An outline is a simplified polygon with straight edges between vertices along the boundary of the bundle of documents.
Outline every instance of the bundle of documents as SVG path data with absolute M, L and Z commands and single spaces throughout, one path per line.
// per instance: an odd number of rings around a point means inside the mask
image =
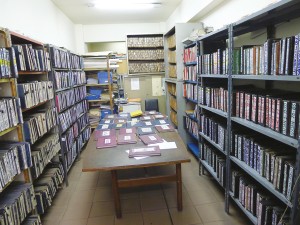
M 18 98 L 1 98 L 0 101 L 0 132 L 7 129 L 11 127 L 13 127 L 20 123 L 23 123 L 23 118 L 20 105 L 20 99 Z
M 12 181 L 15 176 L 25 169 L 26 169 L 32 166 L 31 152 L 29 143 L 23 142 L 1 142 L 0 145 L 0 171 L 2 171 L 0 174 L 0 193 L 5 186 L 5 185 Z
M 0 79 L 5 78 L 9 78 L 13 77 L 16 78 L 18 77 L 18 73 L 15 55 L 15 52 L 13 48 L 0 48 Z
M 145 145 L 159 143 L 163 142 L 163 139 L 159 136 L 156 134 L 151 134 L 147 135 L 140 135 L 139 137 L 141 140 Z
M 17 224 L 22 224 L 22 223 L 29 213 L 30 213 L 35 209 L 36 205 L 34 194 L 34 190 L 32 184 L 21 182 L 13 182 L 2 194 L 0 201 L 0 216 L 2 224 L 8 224 L 6 225 Z
M 158 125 L 154 127 L 160 132 L 170 132 L 175 131 L 175 130 L 173 126 L 169 124 L 165 125 Z
M 70 67 L 70 55 L 68 51 L 64 49 L 60 49 L 53 46 L 50 47 L 50 52 L 52 60 L 53 67 L 57 68 L 66 69 Z
M 117 137 L 117 143 L 120 144 L 132 144 L 137 143 L 136 134 L 130 133 L 132 134 L 119 134 Z

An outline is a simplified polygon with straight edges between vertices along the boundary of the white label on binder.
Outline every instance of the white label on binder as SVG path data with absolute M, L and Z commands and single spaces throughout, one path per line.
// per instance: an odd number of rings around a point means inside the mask
M 132 133 L 132 129 L 126 129 L 126 133 L 129 134 L 127 133 Z
M 103 136 L 109 136 L 110 135 L 110 131 L 103 131 Z
M 154 136 L 149 136 L 149 139 L 152 141 L 157 140 Z
M 105 143 L 104 141 L 105 144 L 110 144 L 111 143 L 111 139 L 105 139 Z

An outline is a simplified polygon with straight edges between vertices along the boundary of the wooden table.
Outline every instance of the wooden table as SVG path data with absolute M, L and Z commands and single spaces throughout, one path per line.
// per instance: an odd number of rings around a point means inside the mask
M 148 157 L 143 159 L 137 160 L 133 158 L 129 158 L 126 151 L 132 147 L 145 146 L 139 139 L 137 144 L 118 145 L 114 148 L 96 149 L 96 141 L 94 141 L 94 133 L 91 137 L 86 148 L 86 155 L 83 160 L 83 172 L 96 171 L 111 171 L 112 181 L 112 185 L 116 214 L 117 218 L 122 217 L 120 199 L 119 188 L 123 188 L 130 187 L 164 183 L 165 182 L 176 182 L 177 190 L 177 207 L 180 212 L 182 209 L 182 186 L 181 163 L 190 162 L 190 159 L 187 153 L 186 147 L 177 132 L 158 133 L 166 141 L 172 142 L 170 141 L 176 142 L 177 149 L 169 149 L 161 150 L 161 156 Z M 159 166 L 166 166 L 169 165 L 175 165 L 176 169 L 176 174 L 154 176 L 130 179 L 118 179 L 117 170 L 124 170 L 136 168 L 143 168 Z

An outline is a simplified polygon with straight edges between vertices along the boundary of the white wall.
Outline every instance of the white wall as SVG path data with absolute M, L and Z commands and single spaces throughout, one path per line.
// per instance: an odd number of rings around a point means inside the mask
M 55 6 L 51 0 L 0 0 L 1 11 L 0 12 L 0 26 L 25 35 L 44 43 L 48 43 L 53 44 L 58 46 L 62 46 L 72 51 L 76 52 L 75 33 L 75 27 L 71 20 L 67 17 Z
M 215 30 L 220 28 L 229 24 L 237 21 L 243 17 L 255 12 L 259 10 L 272 3 L 277 2 L 277 0 L 253 0 L 249 1 L 245 0 L 224 0 L 221 4 L 211 11 L 209 12 L 205 15 L 204 14 L 200 20 L 199 19 L 199 17 L 192 18 L 191 21 L 196 21 L 196 20 L 203 22 L 205 26 L 210 26 L 214 27 Z

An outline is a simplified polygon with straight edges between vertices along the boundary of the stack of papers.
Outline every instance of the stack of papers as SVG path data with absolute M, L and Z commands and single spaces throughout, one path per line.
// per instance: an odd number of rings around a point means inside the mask
M 129 156 L 130 158 L 134 157 L 149 156 L 159 156 L 161 155 L 161 151 L 160 150 L 157 146 L 152 146 L 154 147 L 147 147 L 137 148 L 133 148 L 129 150 Z

